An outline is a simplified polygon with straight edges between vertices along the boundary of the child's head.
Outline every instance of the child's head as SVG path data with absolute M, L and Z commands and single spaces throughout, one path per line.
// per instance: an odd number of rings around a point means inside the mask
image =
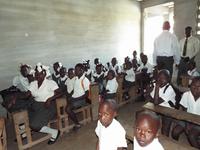
M 114 117 L 116 117 L 117 111 L 117 104 L 115 100 L 113 99 L 109 99 L 107 100 L 102 102 L 99 107 L 99 119 L 102 125 L 106 127 L 107 127 L 111 124 Z
M 63 77 L 61 78 L 65 77 L 66 73 L 66 68 L 65 67 L 61 67 L 60 72 L 60 77 Z
M 68 71 L 68 77 L 71 79 L 75 76 L 74 71 L 74 69 L 73 68 L 69 68 Z
M 63 65 L 59 62 L 55 62 L 53 65 L 53 68 L 56 73 L 59 73 L 60 69 L 62 66 Z
M 194 61 L 189 61 L 188 66 L 188 70 L 190 70 L 190 71 L 194 69 L 195 67 L 196 69 L 196 62 Z
M 195 79 L 194 77 L 190 86 L 190 88 L 191 92 L 195 99 L 198 99 L 200 96 L 200 77 L 195 77 Z
M 133 57 L 136 58 L 137 56 L 137 51 L 135 49 L 133 52 Z
M 108 74 L 107 76 L 108 80 L 112 80 L 115 76 L 115 74 L 114 70 L 110 70 L 109 69 Z
M 111 61 L 113 67 L 114 66 L 117 64 L 117 60 L 116 57 L 113 57 Z
M 132 68 L 132 63 L 130 61 L 126 63 L 126 69 L 128 70 Z
M 170 82 L 170 72 L 168 70 L 164 69 L 162 70 L 160 70 L 157 77 L 157 81 L 160 85 L 160 87 L 162 87 L 166 85 L 166 84 Z
M 84 67 L 83 64 L 80 63 L 76 65 L 75 68 L 75 75 L 79 77 L 79 78 L 83 75 L 84 71 Z
M 95 58 L 94 60 L 94 64 L 97 65 L 99 64 L 99 58 Z
M 141 59 L 142 63 L 145 64 L 147 63 L 148 59 L 147 55 L 143 55 Z
M 99 65 L 96 65 L 96 70 L 97 74 L 101 74 L 102 70 L 102 68 L 103 68 L 101 64 L 97 64 Z
M 137 141 L 140 146 L 144 147 L 148 145 L 157 137 L 159 128 L 160 128 L 160 119 L 158 115 L 156 115 L 156 113 L 149 111 L 142 111 L 138 113 L 136 117 L 135 128 L 135 129 L 134 133 Z
M 24 64 L 20 66 L 20 72 L 23 77 L 27 77 L 29 69 L 30 70 L 31 69 L 30 66 L 29 66 L 25 64 Z
M 38 82 L 42 83 L 40 82 L 44 82 L 43 81 L 46 77 L 46 71 L 43 67 L 42 65 L 37 65 L 35 69 L 35 78 Z

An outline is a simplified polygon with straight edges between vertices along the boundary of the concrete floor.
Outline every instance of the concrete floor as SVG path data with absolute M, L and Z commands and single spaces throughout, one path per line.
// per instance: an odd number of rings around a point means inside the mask
M 53 145 L 49 146 L 48 144 L 47 146 L 47 141 L 41 143 L 31 148 L 31 150 L 42 150 L 40 149 L 49 150 L 95 150 L 96 141 L 97 139 L 94 131 L 96 126 L 96 121 L 82 127 L 81 129 L 76 132 L 72 131 L 69 133 L 64 134 L 63 136 L 59 138 L 57 142 Z M 133 102 L 135 103 L 128 104 L 119 109 L 119 114 L 117 118 L 121 123 L 124 127 L 126 129 L 131 126 L 135 126 L 133 124 L 134 121 L 135 111 L 139 110 L 144 103 L 145 102 Z M 14 142 L 15 137 L 13 129 L 12 124 L 8 122 L 7 124 L 8 144 L 8 150 L 17 150 L 17 144 L 18 143 Z M 180 140 L 180 146 L 178 143 L 175 148 L 167 141 L 162 139 L 162 143 L 164 143 L 165 149 L 168 150 L 181 150 L 179 149 L 184 150 L 190 149 L 192 150 L 192 148 L 184 147 L 184 149 L 182 145 L 189 145 L 187 141 L 185 136 L 182 136 Z M 132 144 L 129 144 L 128 150 L 132 150 Z

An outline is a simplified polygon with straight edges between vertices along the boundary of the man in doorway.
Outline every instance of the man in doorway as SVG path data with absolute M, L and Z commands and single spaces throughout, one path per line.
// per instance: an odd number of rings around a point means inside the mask
M 154 44 L 153 59 L 153 63 L 156 67 L 159 70 L 163 69 L 167 69 L 170 73 L 171 78 L 172 76 L 173 71 L 173 67 L 174 61 L 176 65 L 178 65 L 180 60 L 180 48 L 178 40 L 176 36 L 176 35 L 173 34 L 169 32 L 170 27 L 170 23 L 167 21 L 166 20 L 163 24 L 163 32 L 155 39 Z
M 182 40 L 181 38 L 180 43 L 181 57 L 180 64 L 178 66 L 178 72 L 177 81 L 177 85 L 180 85 L 181 83 L 181 76 L 187 74 L 187 65 L 190 60 L 194 61 L 195 56 L 196 56 L 200 49 L 200 43 L 198 39 L 199 38 L 197 38 L 193 36 L 192 35 L 192 27 L 188 26 L 185 29 L 185 36 Z

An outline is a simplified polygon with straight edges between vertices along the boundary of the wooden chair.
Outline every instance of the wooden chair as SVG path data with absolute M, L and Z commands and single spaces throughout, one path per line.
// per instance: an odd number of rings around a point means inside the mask
M 52 136 L 50 135 L 46 135 L 41 138 L 38 139 L 33 141 L 31 133 L 31 128 L 30 130 L 29 123 L 28 113 L 25 109 L 24 111 L 18 112 L 13 113 L 13 119 L 16 135 L 18 145 L 18 149 L 21 150 L 29 148 L 33 146 L 50 138 Z M 26 138 L 27 142 L 25 144 L 22 139 L 22 134 L 23 134 L 25 133 L 27 137 Z M 22 126 L 22 125 L 26 128 L 22 129 L 24 130 L 20 129 L 20 126 Z
M 5 122 L 4 118 L 0 118 L 0 150 L 7 150 L 7 139 L 5 126 Z

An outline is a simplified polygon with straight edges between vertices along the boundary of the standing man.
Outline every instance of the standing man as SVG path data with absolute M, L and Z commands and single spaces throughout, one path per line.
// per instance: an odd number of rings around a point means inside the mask
M 153 63 L 157 68 L 158 70 L 165 69 L 169 70 L 171 78 L 172 76 L 173 71 L 173 67 L 174 61 L 176 65 L 178 65 L 180 60 L 180 54 L 179 45 L 177 37 L 173 34 L 169 32 L 170 27 L 170 23 L 167 21 L 166 20 L 163 24 L 163 32 L 155 39 L 154 44 L 153 59 Z
M 188 26 L 185 29 L 185 36 L 184 38 L 180 40 L 181 57 L 180 63 L 178 67 L 178 69 L 177 84 L 180 85 L 181 83 L 181 75 L 187 74 L 187 64 L 190 60 L 194 60 L 195 57 L 199 51 L 200 47 L 200 43 L 198 39 L 198 38 L 192 36 L 192 27 Z

